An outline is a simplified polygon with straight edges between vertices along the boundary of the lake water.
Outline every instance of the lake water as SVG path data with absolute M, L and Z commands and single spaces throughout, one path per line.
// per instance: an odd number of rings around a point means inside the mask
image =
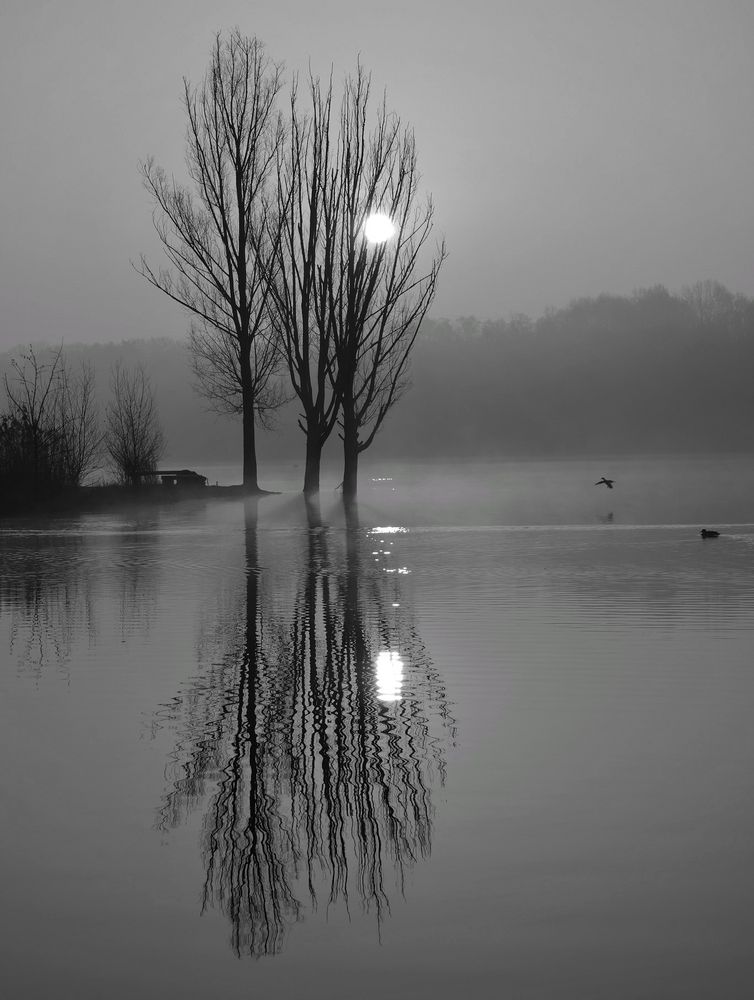
M 754 458 L 539 462 L 364 465 L 358 507 L 347 511 L 328 478 L 317 504 L 305 505 L 294 466 L 263 470 L 262 485 L 284 492 L 256 501 L 214 499 L 120 513 L 0 522 L 0 870 L 2 875 L 1 982 L 8 998 L 321 997 L 702 998 L 744 996 L 754 976 L 752 859 L 754 726 Z M 614 491 L 592 485 L 602 474 L 616 478 Z M 704 526 L 721 530 L 719 539 L 701 540 Z

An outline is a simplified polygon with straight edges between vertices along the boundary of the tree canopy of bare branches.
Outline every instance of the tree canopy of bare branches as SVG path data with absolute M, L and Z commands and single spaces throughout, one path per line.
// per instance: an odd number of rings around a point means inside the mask
M 292 383 L 304 409 L 301 425 L 307 436 L 307 470 L 305 492 L 318 487 L 319 450 L 338 419 L 344 450 L 343 493 L 349 497 L 357 492 L 358 455 L 370 446 L 386 415 L 406 387 L 409 356 L 422 321 L 434 297 L 438 274 L 446 252 L 442 242 L 427 256 L 426 247 L 433 228 L 434 208 L 430 197 L 420 203 L 415 137 L 383 101 L 377 108 L 374 128 L 369 127 L 371 79 L 359 64 L 355 74 L 346 79 L 338 121 L 333 121 L 333 87 L 309 78 L 310 113 L 300 113 L 295 85 L 291 100 L 291 127 L 285 155 L 278 158 L 278 216 L 283 219 L 278 244 L 278 263 L 271 294 Z M 388 215 L 394 228 L 392 237 L 378 244 L 368 241 L 364 227 L 373 213 Z
M 63 365 L 55 402 L 55 421 L 59 431 L 60 456 L 68 482 L 78 485 L 99 465 L 102 439 L 95 396 L 95 375 L 93 365 L 83 361 L 76 376 Z
M 64 362 L 62 345 L 51 355 L 48 361 L 42 360 L 32 346 L 19 358 L 11 359 L 12 376 L 4 378 L 8 407 L 6 434 L 9 444 L 11 426 L 16 443 L 17 458 L 15 462 L 17 476 L 24 468 L 26 477 L 38 490 L 63 479 L 58 454 L 59 433 L 55 421 L 56 403 Z
M 39 353 L 32 347 L 10 363 L 10 373 L 3 378 L 8 407 L 0 417 L 0 482 L 4 492 L 22 496 L 45 496 L 61 487 L 79 485 L 89 472 L 97 467 L 101 441 L 94 392 L 94 369 L 83 362 L 77 375 L 67 366 L 62 346 L 49 353 Z
M 270 230 L 265 192 L 283 131 L 275 109 L 282 69 L 269 59 L 260 40 L 243 36 L 236 28 L 229 36 L 216 35 L 208 72 L 198 89 L 184 79 L 184 104 L 187 120 L 186 161 L 193 190 L 179 184 L 149 158 L 142 166 L 143 179 L 154 205 L 153 223 L 170 267 L 154 269 L 142 254 L 138 272 L 193 315 L 190 342 L 194 367 L 204 393 L 221 411 L 241 413 L 243 429 L 243 481 L 248 490 L 258 491 L 255 421 L 284 401 L 275 377 L 278 359 L 269 324 L 265 275 L 270 271 L 271 248 L 266 236 Z
M 164 449 L 164 440 L 148 375 L 140 365 L 130 372 L 117 363 L 111 374 L 111 387 L 112 397 L 106 408 L 104 444 L 118 478 L 125 484 L 137 486 L 142 482 L 142 477 L 154 471 Z
M 292 87 L 287 142 L 279 151 L 277 166 L 278 193 L 275 267 L 270 277 L 270 303 L 279 331 L 279 342 L 286 361 L 292 387 L 302 407 L 298 425 L 306 436 L 304 492 L 308 495 L 319 491 L 322 448 L 334 428 L 339 410 L 339 400 L 334 381 L 333 327 L 328 314 L 329 288 L 322 267 L 327 264 L 328 224 L 333 217 L 333 199 L 334 185 L 330 184 L 330 138 L 332 86 L 324 92 L 318 80 L 309 79 L 309 92 L 311 107 L 308 115 L 299 110 L 296 82 Z

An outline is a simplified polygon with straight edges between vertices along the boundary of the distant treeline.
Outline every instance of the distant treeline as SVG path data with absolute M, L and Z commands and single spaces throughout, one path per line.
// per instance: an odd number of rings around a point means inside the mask
M 415 348 L 412 370 L 414 385 L 384 430 L 383 447 L 410 453 L 571 454 L 725 450 L 754 450 L 754 300 L 732 293 L 716 282 L 700 282 L 676 296 L 659 285 L 628 297 L 608 295 L 579 299 L 534 321 L 526 316 L 481 323 L 472 319 L 427 323 Z
M 534 320 L 524 315 L 481 323 L 471 316 L 457 321 L 425 320 L 415 346 L 411 366 L 412 385 L 389 415 L 371 453 L 373 457 L 523 455 L 688 451 L 754 451 L 754 300 L 731 292 L 717 282 L 700 282 L 674 295 L 660 285 L 628 296 L 603 295 L 579 300 Z M 177 341 L 158 339 L 82 346 L 65 345 L 67 359 L 74 364 L 86 359 L 94 368 L 99 400 L 107 399 L 109 372 L 117 360 L 130 367 L 141 362 L 151 378 L 170 457 L 205 462 L 240 462 L 240 426 L 230 418 L 206 411 L 206 403 L 193 389 L 187 346 Z M 293 401 L 279 413 L 274 430 L 260 433 L 260 460 L 279 458 L 302 459 L 305 439 L 296 426 L 297 410 Z M 0 377 L 14 353 L 0 356 Z M 328 445 L 335 457 L 339 443 L 336 439 Z

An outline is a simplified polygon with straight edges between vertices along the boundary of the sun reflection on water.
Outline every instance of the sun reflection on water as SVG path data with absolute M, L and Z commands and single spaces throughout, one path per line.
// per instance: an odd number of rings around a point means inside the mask
M 404 662 L 397 651 L 384 650 L 379 652 L 375 661 L 376 696 L 378 700 L 385 702 L 399 701 L 402 696 Z

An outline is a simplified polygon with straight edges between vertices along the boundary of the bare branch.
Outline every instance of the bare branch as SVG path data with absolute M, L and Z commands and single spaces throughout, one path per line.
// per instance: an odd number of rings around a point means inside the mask
M 332 119 L 332 80 L 325 90 L 316 78 L 309 81 L 310 115 L 299 114 L 295 87 L 291 99 L 291 125 L 286 156 L 278 159 L 278 214 L 285 218 L 279 248 L 279 277 L 271 293 L 282 331 L 281 342 L 294 388 L 302 403 L 308 440 L 313 431 L 325 439 L 338 418 L 345 454 L 344 493 L 355 492 L 357 455 L 370 446 L 386 415 L 408 386 L 407 369 L 411 349 L 434 295 L 439 271 L 446 254 L 442 242 L 431 255 L 428 244 L 433 228 L 434 209 L 431 200 L 418 204 L 419 180 L 414 136 L 388 108 L 384 98 L 377 108 L 374 128 L 368 129 L 371 81 L 359 63 L 354 75 L 345 80 L 337 131 Z M 373 212 L 388 213 L 396 230 L 391 240 L 371 245 L 365 237 L 365 223 Z
M 271 346 L 273 329 L 268 316 L 268 274 L 274 273 L 270 212 L 266 191 L 283 137 L 282 123 L 274 107 L 281 84 L 281 66 L 270 61 L 259 39 L 246 37 L 236 29 L 225 37 L 218 33 L 214 40 L 209 67 L 202 83 L 194 89 L 185 79 L 183 101 L 187 121 L 186 166 L 194 191 L 179 184 L 148 158 L 141 167 L 144 184 L 154 203 L 154 227 L 169 265 L 166 269 L 152 267 L 144 256 L 133 266 L 142 276 L 192 315 L 190 346 L 194 356 L 194 370 L 204 394 L 220 411 L 241 414 L 244 433 L 244 484 L 257 488 L 256 454 L 254 436 L 255 419 L 265 425 L 268 409 L 279 407 L 281 396 L 275 381 L 280 357 Z
M 160 426 L 150 380 L 144 368 L 140 365 L 131 372 L 117 363 L 111 373 L 111 389 L 112 397 L 106 408 L 104 444 L 114 469 L 121 482 L 134 486 L 140 485 L 144 477 L 155 471 L 158 461 L 164 450 L 164 437 Z

